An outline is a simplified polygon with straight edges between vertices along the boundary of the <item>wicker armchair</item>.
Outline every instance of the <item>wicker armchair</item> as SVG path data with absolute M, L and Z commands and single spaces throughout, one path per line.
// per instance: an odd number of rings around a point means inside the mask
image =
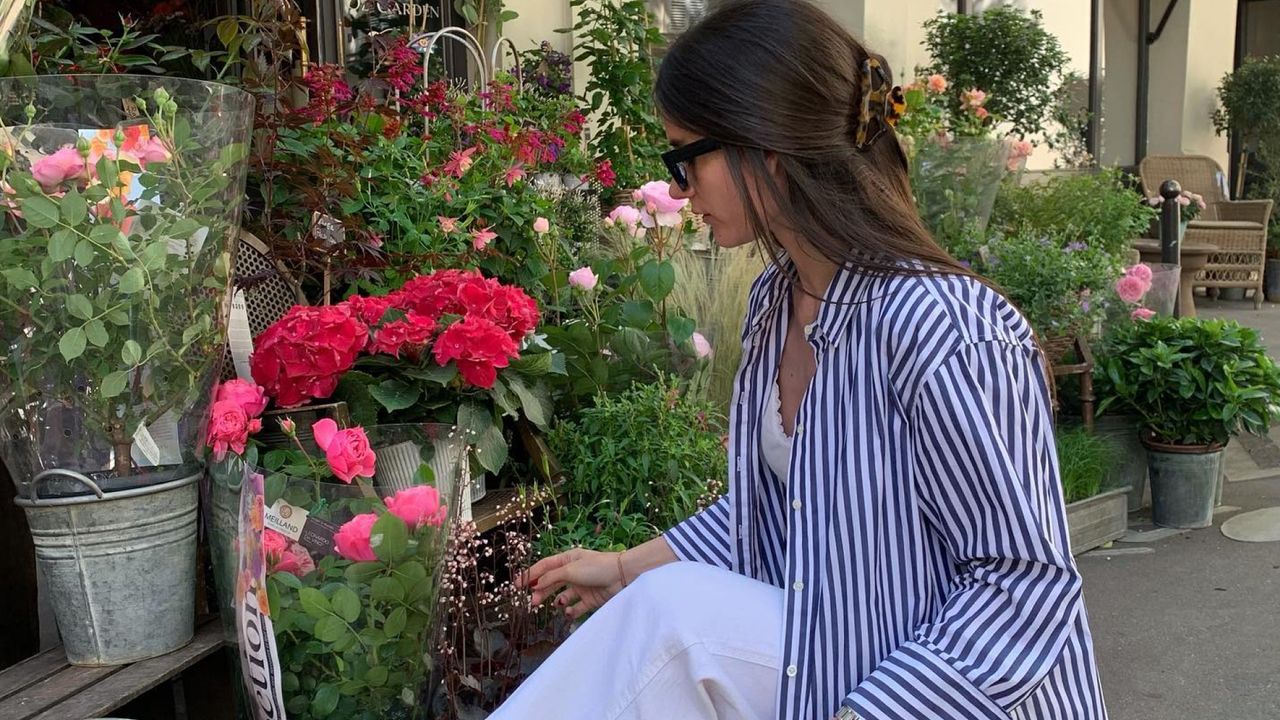
M 1252 289 L 1255 308 L 1260 308 L 1263 297 L 1262 286 L 1266 255 L 1267 228 L 1273 204 L 1271 200 L 1232 201 L 1227 197 L 1225 175 L 1215 160 L 1203 155 L 1155 155 L 1144 158 L 1139 167 L 1144 193 L 1149 197 L 1158 195 L 1160 184 L 1167 179 L 1177 180 L 1183 189 L 1202 195 L 1207 209 L 1187 226 L 1184 241 L 1215 244 L 1220 251 L 1211 255 L 1205 268 L 1196 278 L 1195 285 L 1210 288 L 1236 287 Z

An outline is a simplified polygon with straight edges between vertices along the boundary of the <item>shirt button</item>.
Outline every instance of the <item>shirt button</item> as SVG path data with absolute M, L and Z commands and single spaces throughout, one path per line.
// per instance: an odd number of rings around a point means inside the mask
M 794 677 L 797 675 L 798 669 L 796 665 L 791 665 L 786 668 L 786 673 L 788 677 Z
M 803 432 L 803 425 L 796 425 L 795 430 L 795 435 L 798 436 L 802 434 Z
M 806 338 L 810 338 L 812 336 L 816 323 L 805 324 L 803 330 Z
M 803 591 L 804 587 L 804 583 L 801 581 L 797 581 L 793 583 L 793 589 L 798 592 Z
M 794 499 L 792 503 L 792 507 L 796 510 L 800 510 L 802 507 L 802 503 L 800 499 Z

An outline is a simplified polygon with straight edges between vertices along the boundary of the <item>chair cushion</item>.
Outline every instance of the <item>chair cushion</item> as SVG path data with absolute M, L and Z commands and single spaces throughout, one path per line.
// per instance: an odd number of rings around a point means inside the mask
M 1188 229 L 1225 230 L 1260 231 L 1264 228 L 1261 223 L 1244 221 L 1196 220 L 1192 220 L 1188 225 Z

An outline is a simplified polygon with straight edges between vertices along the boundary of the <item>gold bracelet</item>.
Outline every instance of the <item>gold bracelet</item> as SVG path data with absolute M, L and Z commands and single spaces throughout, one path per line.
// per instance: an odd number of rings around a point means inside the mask
M 622 558 L 625 553 L 625 550 L 617 554 L 617 564 L 621 583 L 623 588 L 627 588 L 627 583 L 622 563 Z

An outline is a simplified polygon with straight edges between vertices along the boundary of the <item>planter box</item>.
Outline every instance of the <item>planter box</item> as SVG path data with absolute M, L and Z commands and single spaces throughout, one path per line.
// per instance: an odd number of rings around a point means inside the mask
M 1125 486 L 1106 491 L 1092 497 L 1067 505 L 1066 509 L 1071 553 L 1077 555 L 1124 536 L 1127 529 L 1128 498 L 1129 488 Z

